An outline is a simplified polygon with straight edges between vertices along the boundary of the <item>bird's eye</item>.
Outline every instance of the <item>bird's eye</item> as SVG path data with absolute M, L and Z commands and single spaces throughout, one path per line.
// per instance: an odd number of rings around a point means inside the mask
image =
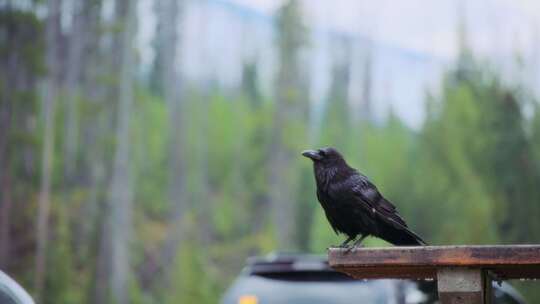
M 321 149 L 320 148 L 319 153 L 321 156 L 325 156 L 326 155 L 326 151 L 325 151 Z

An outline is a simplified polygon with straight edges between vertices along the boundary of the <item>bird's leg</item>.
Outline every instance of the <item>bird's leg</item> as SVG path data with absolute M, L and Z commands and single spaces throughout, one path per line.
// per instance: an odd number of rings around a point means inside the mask
M 367 237 L 367 233 L 366 235 L 362 235 L 357 241 L 355 241 L 353 245 L 347 248 L 346 252 L 348 253 L 349 252 L 353 249 L 359 247 L 363 247 L 363 245 L 361 245 L 361 242 Z
M 355 239 L 356 236 L 349 236 L 343 243 L 338 246 L 338 247 L 342 248 L 346 248 L 348 243 Z
M 352 247 L 362 247 L 364 246 L 360 243 L 369 235 L 365 234 L 367 235 L 363 235 L 356 241 L 355 242 Z

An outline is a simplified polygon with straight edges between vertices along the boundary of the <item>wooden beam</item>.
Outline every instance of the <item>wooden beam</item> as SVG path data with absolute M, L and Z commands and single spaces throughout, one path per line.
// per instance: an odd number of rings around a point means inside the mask
M 466 267 L 479 269 L 492 272 L 499 279 L 515 279 L 519 278 L 530 279 L 540 278 L 540 245 L 499 245 L 495 246 L 439 246 L 405 247 L 360 248 L 349 251 L 342 248 L 329 248 L 329 263 L 332 268 L 346 273 L 356 278 L 364 279 L 387 278 L 437 279 L 438 269 L 446 267 Z

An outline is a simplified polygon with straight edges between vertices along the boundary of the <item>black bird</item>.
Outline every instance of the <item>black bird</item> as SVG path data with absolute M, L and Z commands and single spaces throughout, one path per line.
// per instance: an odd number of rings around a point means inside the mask
M 348 165 L 342 156 L 336 149 L 330 147 L 316 150 L 303 150 L 302 155 L 312 160 L 314 165 L 314 171 L 317 189 L 317 197 L 324 210 L 329 223 L 337 234 L 342 233 L 349 237 L 339 246 L 343 247 L 359 236 L 354 246 L 359 245 L 366 236 L 375 236 L 395 245 L 427 245 L 420 237 L 410 230 L 404 220 L 398 213 L 395 206 L 382 196 L 376 187 L 369 181 L 367 177 Z

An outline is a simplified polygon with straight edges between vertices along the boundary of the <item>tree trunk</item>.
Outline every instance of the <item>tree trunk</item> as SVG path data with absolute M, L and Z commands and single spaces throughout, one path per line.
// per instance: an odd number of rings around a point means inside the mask
M 84 52 L 84 67 L 81 72 L 84 80 L 80 88 L 88 105 L 94 110 L 92 115 L 83 121 L 83 129 L 81 133 L 85 149 L 84 159 L 81 165 L 86 169 L 88 185 L 90 191 L 89 196 L 81 212 L 85 216 L 80 219 L 76 241 L 79 246 L 87 246 L 88 250 L 97 255 L 92 288 L 89 303 L 109 303 L 112 266 L 112 249 L 111 222 L 113 222 L 111 210 L 115 202 L 111 201 L 111 189 L 106 186 L 110 184 L 112 172 L 115 168 L 111 168 L 106 150 L 110 130 L 114 128 L 113 119 L 114 115 L 118 111 L 112 111 L 106 106 L 110 99 L 118 100 L 118 92 L 117 87 L 104 86 L 99 80 L 105 75 L 114 75 L 118 78 L 122 36 L 122 31 L 117 32 L 113 35 L 115 43 L 107 47 L 103 47 L 102 40 L 102 28 L 110 26 L 101 20 L 102 0 L 85 1 L 85 14 L 88 14 L 86 30 L 86 40 Z M 96 247 L 96 253 L 90 241 L 93 233 L 97 234 Z M 85 258 L 83 249 L 80 256 Z M 102 194 L 109 190 L 108 196 Z
M 282 111 L 278 105 L 276 117 L 274 121 L 274 132 L 272 143 L 270 148 L 272 152 L 269 162 L 270 170 L 269 184 L 270 194 L 270 202 L 273 213 L 273 219 L 276 230 L 275 230 L 278 247 L 280 249 L 290 250 L 295 248 L 294 242 L 295 236 L 293 235 L 294 229 L 293 222 L 295 218 L 294 211 L 295 211 L 292 193 L 292 178 L 290 170 L 288 170 L 291 163 L 290 159 L 287 155 L 288 151 L 282 146 L 283 139 L 282 138 L 283 131 L 281 121 L 282 121 L 280 113 Z
M 64 140 L 64 186 L 73 183 L 73 181 L 78 142 L 78 130 L 79 132 L 78 114 L 79 82 L 81 74 L 82 64 L 82 55 L 86 42 L 86 31 L 89 6 L 93 5 L 92 1 L 80 1 L 74 1 L 72 29 L 69 41 L 67 61 L 68 61 L 65 85 L 66 98 L 65 103 Z
M 11 128 L 12 109 L 9 94 L 7 88 L 12 87 L 9 78 L 16 79 L 17 67 L 15 63 L 15 59 L 13 55 L 8 55 L 7 62 L 7 70 L 5 75 L 9 75 L 8 77 L 2 76 L 2 83 L 6 83 L 5 87 L 1 88 L 2 100 L 0 100 L 0 266 L 5 270 L 9 255 L 8 249 L 10 246 L 9 234 L 10 228 L 10 212 L 12 204 L 10 177 L 11 172 L 10 168 L 8 148 L 8 139 Z
M 363 72 L 362 100 L 361 114 L 363 113 L 361 117 L 364 121 L 371 122 L 373 114 L 372 107 L 373 106 L 372 101 L 373 74 L 372 62 L 373 62 L 371 46 L 370 45 L 366 52 L 364 61 Z M 390 99 L 385 101 L 390 102 Z M 386 89 L 390 90 L 390 88 L 386 88 Z
M 8 133 L 10 129 L 11 121 L 10 104 L 4 96 L 2 101 L 0 101 L 0 267 L 5 270 L 9 259 L 10 237 L 10 230 L 11 224 L 9 219 L 12 206 L 10 171 L 7 144 Z M 7 90 L 3 90 L 2 94 L 6 94 Z
M 130 123 L 133 100 L 133 81 L 132 77 L 134 61 L 134 53 L 132 49 L 133 38 L 135 33 L 136 17 L 135 13 L 136 1 L 122 0 L 116 0 L 117 20 L 122 24 L 122 29 L 119 33 L 115 59 L 118 64 L 119 77 L 117 121 L 116 134 L 117 144 L 113 164 L 113 172 L 108 205 L 109 212 L 107 226 L 110 233 L 111 266 L 110 273 L 110 283 L 111 293 L 114 303 L 124 304 L 129 302 L 128 293 L 128 283 L 130 272 L 129 265 L 130 257 L 129 250 L 132 219 L 132 196 L 130 168 L 129 164 L 130 154 Z
M 58 51 L 59 43 L 58 39 L 59 35 L 60 11 L 61 4 L 59 0 L 48 0 L 48 14 L 46 28 L 46 65 L 48 69 L 48 73 L 46 81 L 46 90 L 43 97 L 44 125 L 44 139 L 42 159 L 41 187 L 38 204 L 37 231 L 36 235 L 37 247 L 35 264 L 34 283 L 36 302 L 40 303 L 43 290 L 46 270 L 46 260 L 47 244 L 49 225 L 51 174 L 51 169 L 53 161 L 54 149 L 54 133 L 55 105 L 58 94 L 57 70 L 58 66 Z
M 297 248 L 294 225 L 296 206 L 293 190 L 298 181 L 292 158 L 297 157 L 298 153 L 290 143 L 301 140 L 293 137 L 304 136 L 307 134 L 299 134 L 291 135 L 289 131 L 294 129 L 297 121 L 306 119 L 307 107 L 304 101 L 305 93 L 302 72 L 300 68 L 300 49 L 304 43 L 305 36 L 304 27 L 301 22 L 299 1 L 288 0 L 278 13 L 277 23 L 280 64 L 277 77 L 276 90 L 276 108 L 273 122 L 271 143 L 270 147 L 271 151 L 269 162 L 270 170 L 269 180 L 270 192 L 270 202 L 273 213 L 275 230 L 279 248 L 288 250 Z
M 170 136 L 169 149 L 169 162 L 170 166 L 169 185 L 169 200 L 171 204 L 171 215 L 169 219 L 169 226 L 161 257 L 161 270 L 165 278 L 170 277 L 169 269 L 180 247 L 182 236 L 181 230 L 182 224 L 182 219 L 187 208 L 187 199 L 185 183 L 184 142 L 184 128 L 181 92 L 181 78 L 178 69 L 178 45 L 179 41 L 178 24 L 182 1 L 169 0 L 155 3 L 160 22 L 160 29 L 158 33 L 160 58 L 161 62 L 164 95 L 169 115 L 169 132 Z

